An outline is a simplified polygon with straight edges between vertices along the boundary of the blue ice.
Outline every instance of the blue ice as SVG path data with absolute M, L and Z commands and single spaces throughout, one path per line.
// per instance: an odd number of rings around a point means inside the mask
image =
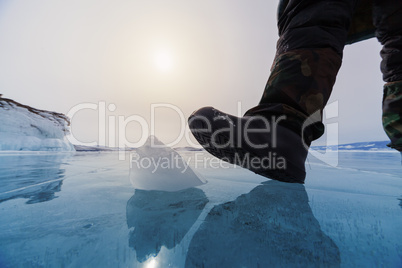
M 402 267 L 402 179 L 399 153 L 386 152 L 339 152 L 337 166 L 331 166 L 310 155 L 306 168 L 308 173 L 305 185 L 283 183 L 265 179 L 246 170 L 225 164 L 211 164 L 215 159 L 204 151 L 180 151 L 180 154 L 193 170 L 208 181 L 191 187 L 172 191 L 160 189 L 135 189 L 130 180 L 130 154 L 126 154 L 124 159 L 116 152 L 84 152 L 62 153 L 44 152 L 0 153 L 0 267 L 287 267 Z M 164 174 L 159 172 L 154 180 L 159 183 Z M 213 161 L 204 167 L 202 161 Z

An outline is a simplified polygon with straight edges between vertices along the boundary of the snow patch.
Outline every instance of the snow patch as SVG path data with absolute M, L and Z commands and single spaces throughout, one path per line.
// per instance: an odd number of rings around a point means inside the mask
M 69 127 L 70 123 L 68 118 L 64 114 L 36 109 L 26 105 L 21 104 L 10 99 L 0 97 L 0 150 L 27 151 L 74 151 L 73 145 L 67 140 L 66 136 L 69 132 Z

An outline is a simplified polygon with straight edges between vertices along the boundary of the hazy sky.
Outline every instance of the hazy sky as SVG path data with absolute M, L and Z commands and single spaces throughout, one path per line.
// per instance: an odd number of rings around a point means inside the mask
M 150 1 L 124 0 L 35 0 L 0 0 L 0 92 L 6 97 L 37 108 L 67 113 L 84 106 L 88 108 L 77 111 L 72 119 L 72 131 L 76 139 L 83 142 L 98 141 L 100 128 L 106 137 L 106 145 L 118 144 L 123 138 L 133 143 L 140 141 L 143 134 L 150 133 L 141 128 L 142 117 L 149 125 L 151 121 L 151 104 L 170 104 L 155 109 L 155 135 L 167 144 L 173 141 L 181 134 L 180 113 L 185 119 L 197 108 L 208 105 L 236 115 L 239 101 L 243 112 L 257 104 L 262 94 L 274 56 L 277 36 L 276 21 L 276 1 L 214 0 L 193 1 L 183 0 L 154 0 Z M 337 101 L 339 116 L 327 122 L 337 123 L 340 143 L 388 139 L 381 128 L 381 116 L 382 82 L 380 70 L 379 44 L 374 38 L 345 48 L 343 65 L 329 103 Z M 187 145 L 184 137 L 179 145 Z M 104 104 L 107 112 L 102 111 Z

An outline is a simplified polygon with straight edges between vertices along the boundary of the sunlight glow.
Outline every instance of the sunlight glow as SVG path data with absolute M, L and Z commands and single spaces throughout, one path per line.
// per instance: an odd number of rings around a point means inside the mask
M 154 57 L 154 61 L 157 68 L 161 71 L 165 72 L 171 70 L 173 66 L 172 54 L 165 50 L 162 50 L 155 53 Z
M 146 268 L 156 268 L 158 265 L 158 261 L 157 263 L 156 259 L 152 259 L 146 264 Z

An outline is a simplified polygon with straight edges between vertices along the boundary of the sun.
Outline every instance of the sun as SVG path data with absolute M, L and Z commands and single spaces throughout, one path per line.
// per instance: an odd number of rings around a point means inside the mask
M 156 67 L 159 71 L 166 72 L 172 70 L 173 66 L 173 61 L 172 54 L 167 50 L 160 50 L 154 53 L 154 63 Z

